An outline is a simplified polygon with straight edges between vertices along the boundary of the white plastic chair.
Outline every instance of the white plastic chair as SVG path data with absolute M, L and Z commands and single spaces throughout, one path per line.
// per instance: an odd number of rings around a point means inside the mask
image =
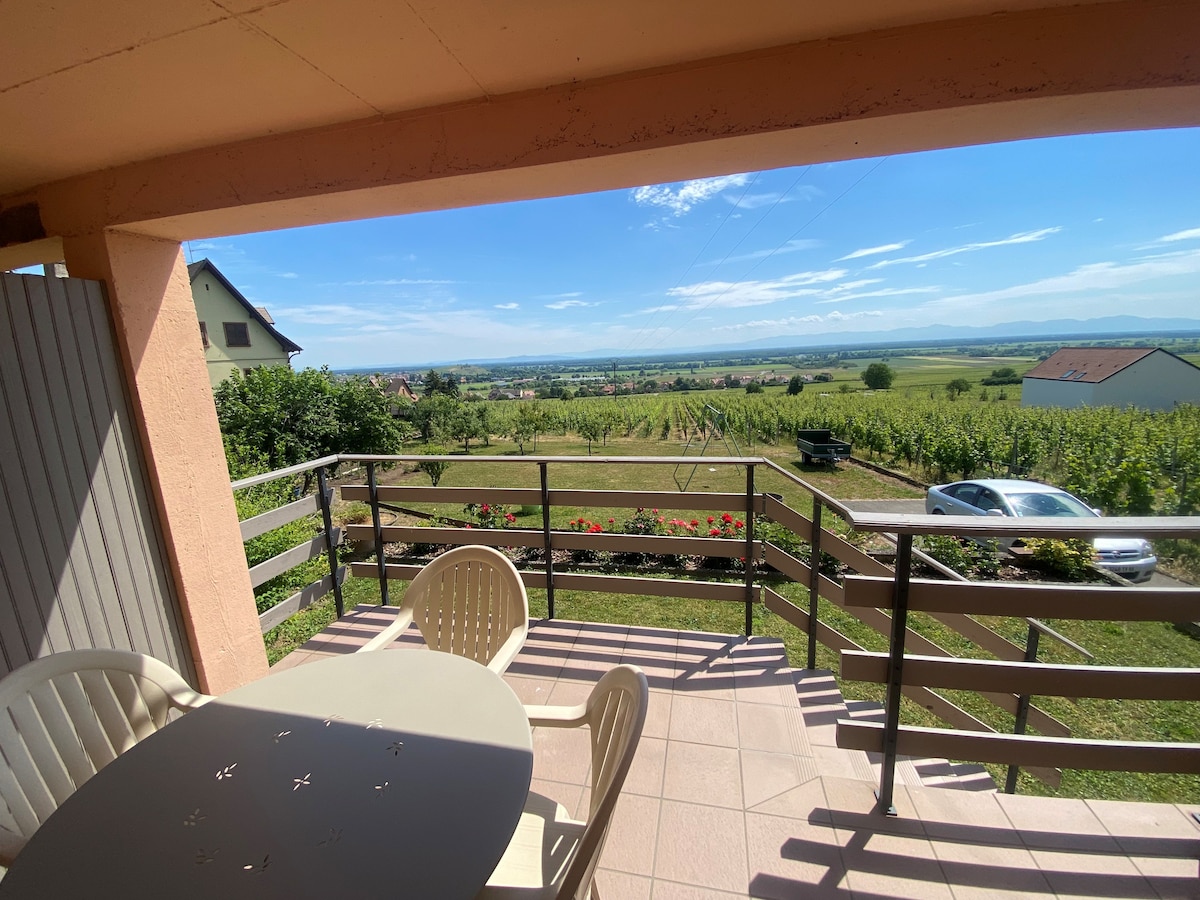
M 56 653 L 27 663 L 0 679 L 0 807 L 0 865 L 8 866 L 43 821 L 80 786 L 111 761 L 166 724 L 171 709 L 191 710 L 213 699 L 192 689 L 175 670 L 161 661 L 139 653 L 114 649 L 85 649 Z
M 424 567 L 412 581 L 404 595 L 396 620 L 357 651 L 376 651 L 390 644 L 415 620 L 428 647 L 472 659 L 500 674 L 504 672 L 523 646 L 528 633 L 528 597 L 520 575 L 509 559 L 493 548 L 473 545 L 456 548 L 443 554 Z
M 565 727 L 590 726 L 592 757 L 592 777 L 589 815 L 586 823 L 572 820 L 563 806 L 548 798 L 531 791 L 512 841 L 477 900 L 550 900 L 599 900 L 593 879 L 614 809 L 641 736 L 649 700 L 646 676 L 636 666 L 618 665 L 605 674 L 595 686 L 586 702 L 576 707 L 526 706 L 530 722 L 534 727 Z

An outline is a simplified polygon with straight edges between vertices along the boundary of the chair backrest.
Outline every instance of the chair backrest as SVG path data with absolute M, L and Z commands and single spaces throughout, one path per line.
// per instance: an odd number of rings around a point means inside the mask
M 7 865 L 44 820 L 81 785 L 121 753 L 165 725 L 171 708 L 193 708 L 211 698 L 193 691 L 176 671 L 157 659 L 129 651 L 110 649 L 89 649 L 56 653 L 30 662 L 0 679 L 0 816 L 0 864 Z
M 592 772 L 589 817 L 576 855 L 569 865 L 557 895 L 560 900 L 583 900 L 588 896 L 615 806 L 637 748 L 644 725 L 648 703 L 648 683 L 643 671 L 631 665 L 619 665 L 606 672 L 593 689 L 586 703 L 592 753 Z
M 456 548 L 443 554 L 424 567 L 411 583 L 401 602 L 401 610 L 410 610 L 427 645 L 433 649 L 472 659 L 484 665 L 491 663 L 515 634 L 520 640 L 506 648 L 514 656 L 528 631 L 528 597 L 518 570 L 508 558 L 491 547 L 471 545 Z M 506 668 L 511 659 L 505 659 L 500 669 Z

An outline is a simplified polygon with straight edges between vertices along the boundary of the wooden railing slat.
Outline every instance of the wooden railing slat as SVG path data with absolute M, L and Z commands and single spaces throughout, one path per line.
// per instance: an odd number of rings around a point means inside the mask
M 304 517 L 320 511 L 320 498 L 316 493 L 242 521 L 240 527 L 242 540 L 246 541 Z
M 296 613 L 328 595 L 333 589 L 334 582 L 332 576 L 327 574 L 323 578 L 308 585 L 279 603 L 261 613 L 259 617 L 261 631 L 264 633 L 281 624 Z M 338 568 L 338 583 L 343 584 L 348 573 L 346 565 Z
M 984 615 L 1116 621 L 1151 621 L 1182 622 L 1200 619 L 1200 589 L 1169 589 L 997 583 L 950 583 L 914 578 L 910 583 L 909 610 L 935 613 L 962 613 Z M 892 580 L 871 576 L 849 576 L 845 579 L 846 605 L 890 608 L 892 601 Z
M 903 683 L 956 690 L 983 691 L 1013 691 L 1019 694 L 1099 699 L 1200 700 L 1200 669 L 1119 667 L 1016 662 L 909 655 L 904 658 Z M 887 679 L 888 654 L 848 651 L 842 653 L 842 675 L 850 680 L 885 683 Z
M 897 750 L 900 755 L 971 760 L 981 762 L 1017 765 L 1025 768 L 1039 766 L 1107 771 L 1177 774 L 1200 774 L 1200 743 L 1097 741 L 1081 739 L 971 732 L 901 726 L 898 733 Z M 881 752 L 883 745 L 883 725 L 878 723 L 841 720 L 837 723 L 836 742 L 839 748 Z
M 296 546 L 249 569 L 252 587 L 257 587 L 306 561 L 317 558 L 326 552 L 325 533 L 321 532 L 310 541 Z M 343 539 L 343 530 L 335 527 L 333 535 L 333 546 L 339 546 Z

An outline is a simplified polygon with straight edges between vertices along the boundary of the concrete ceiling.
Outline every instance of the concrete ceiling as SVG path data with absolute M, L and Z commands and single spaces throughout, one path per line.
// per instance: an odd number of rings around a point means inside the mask
M 55 2 L 0 1 L 0 30 L 5 46 L 0 56 L 0 120 L 8 137 L 0 141 L 0 196 L 62 178 L 188 150 L 337 123 L 342 123 L 810 40 L 1001 11 L 1064 5 L 1078 0 L 812 0 L 515 0 L 458 0 L 454 2 L 375 0 L 124 0 L 118 5 L 82 0 Z
M 175 240 L 673 180 L 736 171 L 1052 134 L 1200 124 L 1200 4 L 1192 0 L 746 0 L 276 0 L 125 0 L 115 5 L 86 0 L 0 0 L 0 264 L 62 258 L 60 238 L 115 226 Z

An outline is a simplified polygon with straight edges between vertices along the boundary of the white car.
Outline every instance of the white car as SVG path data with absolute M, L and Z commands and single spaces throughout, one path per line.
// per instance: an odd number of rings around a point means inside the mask
M 968 515 L 1096 517 L 1101 514 L 1072 495 L 1058 488 L 1037 482 L 1009 479 L 979 479 L 934 486 L 929 489 L 926 499 L 926 512 L 930 514 Z M 1139 538 L 1097 538 L 1093 541 L 1096 551 L 1096 564 L 1135 583 L 1149 580 L 1156 568 L 1157 562 L 1151 543 Z M 1013 539 L 999 541 L 1003 545 L 1011 545 Z

